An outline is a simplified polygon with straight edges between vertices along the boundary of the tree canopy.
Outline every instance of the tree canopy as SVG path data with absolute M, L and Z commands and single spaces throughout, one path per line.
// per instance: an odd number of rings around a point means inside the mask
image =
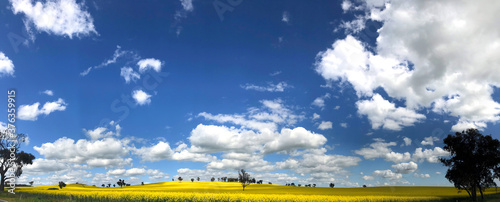
M 454 186 L 460 190 L 466 190 L 473 201 L 477 201 L 477 191 L 479 191 L 483 199 L 483 190 L 488 187 L 497 186 L 493 179 L 500 177 L 500 141 L 491 137 L 491 135 L 484 136 L 476 129 L 467 129 L 466 131 L 458 132 L 453 135 L 448 135 L 444 140 L 444 150 L 450 152 L 450 158 L 440 158 L 440 160 L 445 166 L 449 167 L 445 177 L 454 184 Z
M 239 177 L 239 179 L 238 179 L 242 185 L 243 189 L 244 192 L 245 187 L 249 185 L 250 185 L 250 174 L 248 173 L 243 169 L 240 170 L 242 171 L 238 171 Z
M 26 136 L 23 134 L 17 134 L 14 139 L 9 139 L 9 135 L 8 135 L 7 131 L 0 131 L 0 186 L 0 190 L 4 190 L 6 178 L 7 171 L 15 165 L 11 162 L 11 155 L 15 154 L 15 160 L 13 160 L 17 168 L 14 173 L 15 177 L 19 177 L 22 173 L 23 166 L 28 164 L 32 164 L 35 157 L 31 153 L 27 153 L 19 150 L 22 143 L 26 141 Z

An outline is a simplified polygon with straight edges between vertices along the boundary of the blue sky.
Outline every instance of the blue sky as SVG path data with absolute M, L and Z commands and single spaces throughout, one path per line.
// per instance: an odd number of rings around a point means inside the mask
M 498 49 L 500 29 L 495 23 L 499 4 L 446 1 L 442 3 L 411 1 L 295 1 L 203 1 L 199 0 L 145 1 L 140 3 L 132 1 L 11 0 L 0 3 L 0 71 L 0 87 L 3 92 L 14 88 L 17 92 L 16 101 L 18 109 L 16 128 L 29 136 L 29 142 L 21 147 L 36 156 L 35 164 L 26 166 L 20 182 L 35 181 L 35 185 L 52 184 L 58 182 L 96 184 L 116 183 L 119 178 L 131 183 L 169 181 L 175 177 L 208 179 L 212 177 L 235 176 L 238 169 L 244 168 L 257 178 L 277 184 L 292 183 L 328 185 L 331 181 L 342 187 L 397 185 L 452 185 L 443 177 L 447 170 L 436 159 L 449 155 L 442 148 L 442 139 L 449 134 L 471 127 L 498 138 L 500 111 L 498 88 L 500 82 Z M 5 127 L 6 119 L 0 119 L 0 127 Z M 1 111 L 0 117 L 7 117 L 6 111 Z M 6 99 L 1 99 L 0 104 L 6 106 Z M 484 9 L 482 16 L 475 9 Z

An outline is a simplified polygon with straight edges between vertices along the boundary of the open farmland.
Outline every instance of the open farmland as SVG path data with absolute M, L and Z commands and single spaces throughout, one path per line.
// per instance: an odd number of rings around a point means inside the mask
M 181 182 L 176 181 L 174 182 L 169 182 L 130 186 L 126 187 L 106 188 L 84 185 L 72 184 L 60 189 L 56 185 L 32 187 L 21 187 L 16 190 L 16 196 L 24 195 L 24 198 L 29 201 L 40 199 L 58 201 L 70 199 L 81 201 L 319 201 L 431 201 L 438 201 L 442 200 L 447 201 L 468 197 L 466 192 L 458 193 L 456 189 L 452 187 L 378 187 L 356 188 L 336 188 L 314 187 L 294 187 L 279 185 L 262 185 L 252 184 L 242 191 L 240 183 L 222 182 L 191 182 L 187 181 Z M 496 189 L 490 189 L 485 193 L 492 194 L 496 193 Z M 59 190 L 47 190 L 50 188 Z

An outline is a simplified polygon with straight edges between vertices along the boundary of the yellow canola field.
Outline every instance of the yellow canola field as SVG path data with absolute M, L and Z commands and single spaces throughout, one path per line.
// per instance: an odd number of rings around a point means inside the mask
M 241 184 L 237 183 L 219 182 L 195 182 L 185 181 L 181 182 L 176 181 L 141 185 L 137 185 L 126 187 L 106 188 L 72 184 L 67 186 L 60 190 L 47 190 L 50 188 L 59 188 L 55 185 L 34 187 L 20 187 L 15 190 L 19 194 L 27 193 L 43 198 L 47 197 L 61 199 L 68 199 L 70 198 L 85 201 L 242 201 L 246 202 L 275 201 L 311 201 L 315 202 L 332 201 L 423 201 L 455 198 L 468 196 L 466 192 L 458 193 L 456 189 L 452 187 L 379 187 L 357 188 L 335 188 L 313 187 L 292 187 L 280 185 L 261 185 L 253 184 L 247 187 L 242 191 Z M 488 189 L 485 194 L 496 193 L 495 189 Z

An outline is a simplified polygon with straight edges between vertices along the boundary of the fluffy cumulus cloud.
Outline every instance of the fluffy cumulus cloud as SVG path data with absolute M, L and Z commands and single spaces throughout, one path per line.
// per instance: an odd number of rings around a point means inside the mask
M 439 141 L 439 138 L 431 136 L 427 137 L 425 137 L 423 141 L 420 143 L 423 145 L 432 145 L 430 146 L 434 145 L 435 140 L 436 141 Z
M 153 58 L 148 58 L 146 59 L 142 59 L 137 62 L 137 64 L 139 67 L 139 72 L 142 73 L 146 72 L 148 70 L 153 70 L 157 72 L 160 72 L 163 64 L 160 60 Z
M 167 174 L 155 169 L 138 168 L 134 168 L 126 169 L 121 168 L 119 169 L 110 170 L 105 174 L 120 177 L 135 177 L 144 176 L 148 175 L 150 179 L 155 179 L 159 180 L 163 179 L 164 180 L 169 177 L 168 174 Z
M 351 84 L 360 99 L 359 103 L 368 104 L 377 100 L 389 107 L 388 112 L 371 114 L 359 108 L 367 105 L 357 105 L 361 115 L 367 115 L 372 124 L 387 129 L 399 129 L 410 125 L 425 117 L 415 111 L 430 108 L 433 112 L 458 117 L 458 121 L 451 130 L 459 131 L 469 127 L 483 129 L 490 123 L 497 123 L 500 119 L 500 104 L 492 98 L 494 87 L 500 87 L 500 78 L 496 68 L 500 63 L 500 58 L 497 53 L 500 49 L 500 29 L 496 24 L 496 20 L 500 15 L 497 11 L 500 6 L 499 2 L 481 1 L 475 2 L 465 1 L 423 2 L 415 0 L 407 1 L 395 0 L 376 4 L 371 1 L 361 2 L 362 5 L 353 5 L 354 1 L 344 1 L 342 7 L 345 11 L 360 10 L 366 12 L 361 22 L 350 24 L 363 30 L 366 20 L 380 22 L 382 26 L 378 31 L 376 47 L 368 49 L 361 41 L 349 35 L 344 39 L 337 40 L 331 48 L 318 54 L 316 70 L 328 83 L 341 81 Z M 406 121 L 393 123 L 395 111 L 405 111 L 409 117 L 400 117 Z M 391 106 L 390 98 L 404 101 L 404 106 Z M 373 92 L 379 87 L 387 93 L 386 99 Z M 358 35 L 372 37 L 361 30 Z M 481 10 L 481 15 L 477 15 L 477 10 Z M 382 116 L 387 121 L 380 121 Z
M 256 151 L 266 153 L 283 152 L 298 149 L 316 148 L 326 143 L 326 138 L 322 135 L 311 132 L 301 127 L 293 128 L 295 129 L 284 128 L 279 132 L 264 131 L 260 132 L 256 132 L 251 130 L 239 129 L 233 127 L 229 128 L 225 126 L 207 125 L 200 124 L 191 132 L 191 136 L 189 138 L 192 146 L 192 150 L 198 152 L 209 152 L 213 153 L 218 152 L 230 152 L 249 153 Z
M 426 161 L 432 163 L 437 163 L 439 157 L 445 157 L 451 155 L 440 147 L 435 147 L 434 149 L 430 149 L 416 148 L 412 155 L 408 152 L 402 153 L 394 152 L 390 147 L 398 145 L 394 142 L 385 142 L 383 139 L 375 138 L 375 142 L 371 143 L 369 147 L 365 147 L 354 151 L 354 153 L 362 156 L 366 159 L 373 160 L 379 158 L 381 158 L 387 161 L 391 161 L 396 163 L 400 163 L 412 161 Z
M 142 90 L 134 90 L 132 93 L 132 98 L 135 100 L 136 104 L 140 105 L 144 105 L 152 103 L 151 102 L 151 95 L 147 93 Z
M 422 174 L 414 173 L 413 176 L 419 178 L 430 178 L 430 175 L 428 174 Z
M 121 126 L 118 124 L 114 124 L 114 122 L 113 121 L 110 125 L 114 126 L 115 131 L 109 130 L 108 128 L 104 127 L 98 127 L 93 130 L 91 130 L 83 129 L 83 130 L 87 137 L 88 137 L 92 140 L 96 140 L 101 139 L 107 137 L 116 137 L 120 136 Z
M 287 84 L 286 82 L 280 82 L 277 84 L 270 83 L 266 86 L 260 86 L 252 84 L 249 84 L 241 85 L 241 89 L 242 88 L 246 90 L 253 90 L 263 92 L 284 92 L 284 90 L 288 88 L 292 88 L 292 86 Z
M 413 172 L 418 169 L 418 165 L 414 162 L 412 161 L 408 163 L 401 163 L 394 165 L 392 165 L 392 169 L 393 167 L 395 171 L 397 173 L 407 174 Z
M 12 61 L 2 52 L 0 52 L 0 77 L 7 76 L 13 76 L 14 74 L 14 65 Z
M 385 142 L 384 140 L 380 139 L 375 139 L 375 142 L 370 144 L 370 147 L 363 148 L 359 150 L 355 150 L 354 152 L 359 155 L 363 156 L 365 159 L 369 159 L 372 160 L 378 158 L 382 158 L 386 160 L 387 161 L 391 161 L 397 163 L 408 161 L 411 159 L 411 155 L 409 152 L 401 153 L 395 152 L 390 148 L 389 147 L 397 145 L 396 142 Z
M 435 147 L 434 149 L 427 149 L 417 148 L 414 153 L 412 158 L 416 161 L 421 161 L 425 160 L 428 162 L 435 163 L 439 162 L 439 157 L 446 157 L 450 155 L 450 153 L 446 151 L 439 147 Z
M 53 112 L 56 111 L 62 111 L 66 110 L 67 105 L 64 101 L 64 100 L 60 98 L 56 101 L 50 102 L 46 102 L 40 109 L 40 104 L 41 103 L 37 102 L 31 105 L 23 105 L 19 106 L 18 112 L 17 114 L 19 119 L 23 120 L 27 120 L 34 121 L 38 119 L 38 116 L 44 114 L 44 115 L 48 115 Z
M 333 124 L 331 123 L 333 122 L 327 121 L 323 121 L 318 125 L 318 129 L 323 130 L 331 129 Z
M 172 160 L 185 161 L 204 162 L 208 162 L 212 161 L 216 159 L 216 157 L 207 154 L 201 153 L 194 153 L 187 150 L 183 148 L 187 147 L 184 144 L 180 145 L 174 150 L 171 148 L 168 142 L 159 141 L 157 144 L 150 146 L 143 147 L 136 149 L 134 149 L 134 153 L 140 156 L 143 161 L 149 161 L 151 162 L 163 160 Z
M 391 180 L 398 180 L 402 178 L 402 174 L 398 173 L 395 173 L 390 170 L 375 170 L 372 174 L 372 176 L 385 178 Z
M 33 2 L 32 0 L 10 0 L 12 10 L 14 14 L 20 14 L 24 15 L 24 22 L 27 30 L 31 35 L 32 39 L 34 39 L 33 30 L 44 32 L 55 35 L 66 36 L 70 38 L 74 36 L 89 35 L 93 33 L 97 34 L 93 23 L 93 19 L 89 12 L 86 11 L 83 3 L 78 3 L 74 0 L 49 0 L 44 2 L 38 1 Z
M 306 174 L 317 174 L 325 176 L 327 173 L 336 174 L 344 174 L 348 173 L 345 169 L 350 167 L 357 166 L 361 159 L 358 157 L 338 155 L 325 154 L 326 149 L 322 148 L 323 149 L 315 149 L 309 150 L 300 154 L 301 158 L 290 158 L 285 161 L 281 162 L 277 162 L 276 165 L 281 169 L 290 169 L 301 175 Z
M 412 142 L 412 139 L 407 137 L 404 137 L 403 139 L 405 147 L 406 146 L 410 146 Z
M 66 170 L 70 168 L 71 167 L 67 165 L 58 160 L 39 158 L 35 158 L 37 159 L 33 160 L 33 164 L 26 165 L 23 169 L 23 173 L 30 174 L 43 174 L 49 172 L 54 172 Z
M 83 164 L 90 167 L 104 167 L 108 168 L 112 167 L 130 165 L 132 160 L 131 158 L 124 158 L 128 153 L 127 142 L 114 138 L 106 138 L 98 140 L 91 140 L 81 139 L 77 141 L 70 138 L 63 137 L 51 143 L 45 143 L 40 146 L 35 146 L 34 149 L 35 150 L 46 159 L 53 160 L 57 160 L 68 163 L 77 164 Z
M 379 94 L 375 94 L 371 100 L 366 100 L 355 102 L 358 109 L 358 113 L 362 115 L 366 115 L 370 121 L 373 129 L 377 129 L 381 127 L 385 129 L 392 130 L 401 130 L 405 126 L 411 126 L 415 124 L 414 123 L 426 118 L 423 114 L 419 114 L 412 110 L 406 108 L 400 107 L 396 107 L 395 104 L 390 102 L 386 100 Z

